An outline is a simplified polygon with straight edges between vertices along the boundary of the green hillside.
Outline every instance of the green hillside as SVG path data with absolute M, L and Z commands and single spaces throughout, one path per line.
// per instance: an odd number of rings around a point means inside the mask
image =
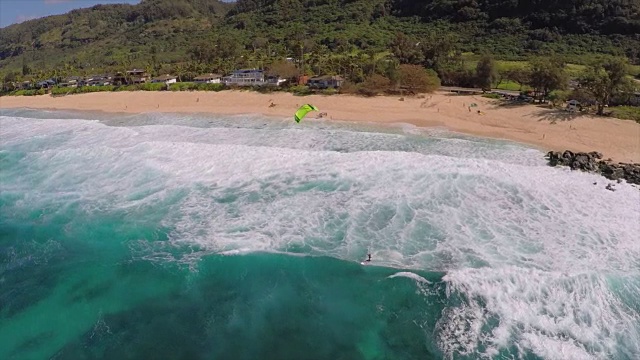
M 98 5 L 91 8 L 75 10 L 68 13 L 29 21 L 0 29 L 0 69 L 20 69 L 25 64 L 34 69 L 70 66 L 77 68 L 91 68 L 121 65 L 144 65 L 154 57 L 163 62 L 174 62 L 183 60 L 187 50 L 194 37 L 207 35 L 216 23 L 220 22 L 233 5 L 212 0 L 145 0 L 137 5 Z
M 305 38 L 311 38 L 333 50 L 345 43 L 358 48 L 384 48 L 397 30 L 417 38 L 430 32 L 443 33 L 453 33 L 464 51 L 476 52 L 489 51 L 501 56 L 514 59 L 543 51 L 554 51 L 565 54 L 607 53 L 626 56 L 637 60 L 640 48 L 640 2 L 632 0 L 562 0 L 429 0 L 425 1 L 399 0 L 239 0 L 236 7 L 227 15 L 226 24 L 233 27 L 257 31 L 279 39 L 288 39 L 299 34 L 302 28 L 306 31 Z
M 402 0 L 239 0 L 235 3 L 225 3 L 214 0 L 143 0 L 139 5 L 103 5 L 25 22 L 0 29 L 0 76 L 14 71 L 19 75 L 49 73 L 53 71 L 82 74 L 133 67 L 143 67 L 155 73 L 181 69 L 225 71 L 236 66 L 262 65 L 280 57 L 299 57 L 303 54 L 311 71 L 331 69 L 343 72 L 354 64 L 340 59 L 378 58 L 391 53 L 409 57 L 400 62 L 419 63 L 442 71 L 446 67 L 465 67 L 464 61 L 475 61 L 481 53 L 490 52 L 499 60 L 524 60 L 533 55 L 558 54 L 575 63 L 585 63 L 598 55 L 626 56 L 632 64 L 640 62 L 640 2 L 633 0 L 431 0 L 422 1 Z

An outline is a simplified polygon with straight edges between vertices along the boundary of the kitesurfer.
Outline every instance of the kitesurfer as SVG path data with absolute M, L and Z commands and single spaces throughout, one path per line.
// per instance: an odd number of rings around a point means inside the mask
M 368 255 L 368 259 L 364 260 L 367 262 L 370 262 L 371 260 L 371 254 L 370 253 L 366 254 Z

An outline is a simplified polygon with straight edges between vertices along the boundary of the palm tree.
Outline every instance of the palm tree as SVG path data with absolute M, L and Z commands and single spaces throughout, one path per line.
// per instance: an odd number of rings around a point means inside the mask
M 337 55 L 330 54 L 329 56 L 328 54 L 327 68 L 327 72 L 331 74 L 339 74 L 344 75 L 344 72 L 341 66 L 341 61 L 340 57 L 335 56 Z
M 183 64 L 182 63 L 178 63 L 177 65 L 176 63 L 175 69 L 176 75 L 178 79 L 178 82 L 182 82 L 183 81 L 182 78 L 185 73 L 185 69 L 186 70 Z
M 266 61 L 270 58 L 263 52 L 257 52 L 256 56 L 256 60 L 258 64 L 260 69 L 264 69 L 265 67 L 265 65 Z
M 249 53 L 244 56 L 245 62 L 246 60 L 246 65 L 251 68 L 255 68 L 257 58 L 254 52 L 253 53 Z
M 56 67 L 49 71 L 49 73 L 47 77 L 48 78 L 54 79 L 56 82 L 56 83 L 60 82 L 61 77 L 61 73 L 59 69 Z
M 212 67 L 214 72 L 223 72 L 223 60 L 220 58 L 218 57 L 213 60 Z
M 206 66 L 199 62 L 191 61 L 187 64 L 186 68 L 189 78 L 192 79 L 199 75 L 199 74 L 203 73 Z
M 147 72 L 152 77 L 157 75 L 155 71 L 155 69 L 152 63 L 150 62 L 148 62 L 145 67 L 145 72 Z
M 328 64 L 330 60 L 330 54 L 327 47 L 319 44 L 316 48 L 312 58 L 310 59 L 313 65 L 312 68 L 317 73 L 323 74 L 327 73 Z
M 44 79 L 45 75 L 45 74 L 44 70 L 40 68 L 36 73 L 35 79 L 37 80 L 35 81 L 40 81 Z

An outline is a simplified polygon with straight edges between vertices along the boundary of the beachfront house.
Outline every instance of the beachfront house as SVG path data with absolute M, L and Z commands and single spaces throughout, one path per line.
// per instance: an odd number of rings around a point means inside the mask
M 195 77 L 194 80 L 195 83 L 207 83 L 212 84 L 217 83 L 221 83 L 221 77 L 219 74 L 209 73 L 210 74 L 205 74 Z
M 18 84 L 14 82 L 10 81 L 11 82 L 4 82 L 2 85 L 2 91 L 4 92 L 8 92 L 16 90 L 18 86 Z
M 17 85 L 18 89 L 23 90 L 28 90 L 32 88 L 33 86 L 32 82 L 30 80 L 27 80 L 23 81 Z
M 154 83 L 163 83 L 169 85 L 177 82 L 177 78 L 176 76 L 168 75 L 169 74 L 161 76 L 152 79 L 151 82 Z
M 109 75 L 92 75 L 78 82 L 78 86 L 107 86 L 112 84 L 113 77 Z
M 125 85 L 145 83 L 150 79 L 150 75 L 143 70 L 138 69 L 135 69 L 127 71 L 124 74 L 120 72 L 116 74 L 113 78 L 113 84 L 118 85 Z
M 10 82 L 2 82 L 2 87 L 1 85 L 2 92 L 7 92 L 12 91 L 16 89 L 16 85 L 14 82 L 8 81 Z
M 57 86 L 62 87 L 77 87 L 82 80 L 82 78 L 78 76 L 69 76 L 71 77 L 64 78 L 60 84 Z
M 308 79 L 307 84 L 310 88 L 326 89 L 329 88 L 337 88 L 341 87 L 345 80 L 340 76 L 325 75 L 323 76 L 318 76 Z
M 265 85 L 265 75 L 263 70 L 255 69 L 241 69 L 234 71 L 229 75 L 222 78 L 222 82 L 227 85 L 247 86 L 258 85 Z
M 48 79 L 43 81 L 37 82 L 35 88 L 40 89 L 48 89 L 53 87 L 57 84 L 56 83 L 53 79 Z
M 150 77 L 150 75 L 143 70 L 135 69 L 134 70 L 128 71 L 127 72 L 127 76 L 128 76 L 130 80 L 129 81 L 130 84 L 136 84 L 145 83 L 149 81 Z
M 309 81 L 309 76 L 305 74 L 304 74 L 297 76 L 297 85 L 307 85 L 308 81 Z
M 268 76 L 266 79 L 266 83 L 270 85 L 273 85 L 278 86 L 287 81 L 287 80 L 280 77 L 281 76 L 276 76 L 275 75 L 271 76 Z

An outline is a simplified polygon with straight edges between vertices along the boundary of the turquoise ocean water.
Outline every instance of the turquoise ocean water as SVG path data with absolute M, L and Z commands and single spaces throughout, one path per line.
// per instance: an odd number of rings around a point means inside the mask
M 640 347 L 640 190 L 618 183 L 615 192 L 605 190 L 605 178 L 546 166 L 541 152 L 511 143 L 476 139 L 403 125 L 386 128 L 309 119 L 297 125 L 290 119 L 268 119 L 258 116 L 177 115 L 173 114 L 118 115 L 2 109 L 0 123 L 0 359 L 578 359 L 639 359 Z M 374 258 L 370 265 L 360 265 L 369 250 Z

